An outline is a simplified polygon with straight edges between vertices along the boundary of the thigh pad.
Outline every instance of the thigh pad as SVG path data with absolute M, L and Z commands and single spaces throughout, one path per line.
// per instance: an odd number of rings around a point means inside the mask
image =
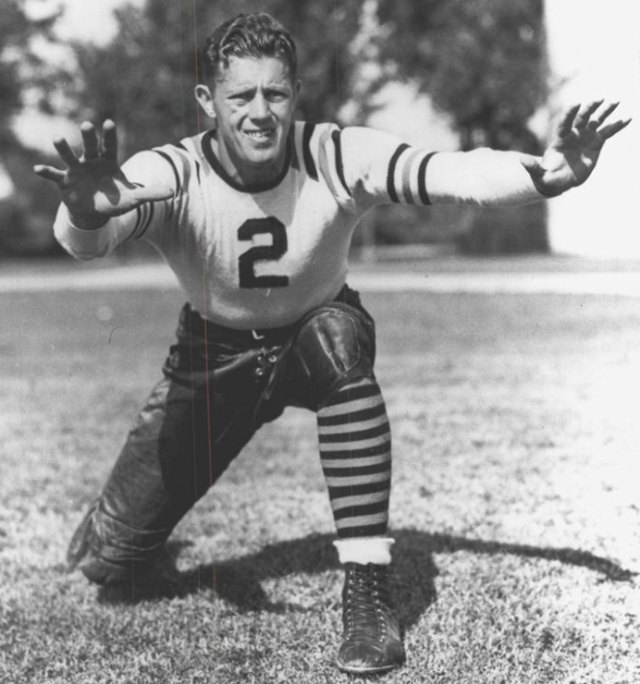
M 294 341 L 292 351 L 294 362 L 294 378 L 304 386 L 314 408 L 321 404 L 334 391 L 356 379 L 364 377 L 372 377 L 375 352 L 375 329 L 373 321 L 365 312 L 340 302 L 336 302 L 315 309 L 303 322 Z

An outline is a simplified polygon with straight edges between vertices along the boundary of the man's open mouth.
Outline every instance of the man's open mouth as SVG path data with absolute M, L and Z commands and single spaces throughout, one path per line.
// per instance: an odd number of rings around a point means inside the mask
M 259 141 L 265 141 L 271 138 L 275 133 L 275 128 L 269 128 L 267 129 L 260 129 L 244 130 L 243 132 L 249 137 L 254 140 Z

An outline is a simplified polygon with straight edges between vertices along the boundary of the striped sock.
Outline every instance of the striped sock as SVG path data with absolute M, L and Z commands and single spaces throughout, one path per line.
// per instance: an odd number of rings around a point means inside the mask
M 331 505 L 339 538 L 370 537 L 385 535 L 387 531 L 391 470 L 391 435 L 384 401 L 377 383 L 372 379 L 365 379 L 344 387 L 333 395 L 329 401 L 318 410 L 317 418 L 321 464 L 328 487 Z

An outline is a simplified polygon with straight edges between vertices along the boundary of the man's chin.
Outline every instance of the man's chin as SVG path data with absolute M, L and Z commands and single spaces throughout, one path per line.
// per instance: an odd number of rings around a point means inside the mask
M 245 164 L 256 170 L 263 170 L 266 172 L 276 170 L 276 172 L 280 170 L 283 157 L 271 149 L 265 150 L 252 150 L 251 153 L 245 156 Z
M 254 160 L 259 163 L 262 161 L 276 160 L 280 156 L 279 151 L 280 147 L 275 140 L 272 140 L 256 142 L 250 141 L 242 147 L 245 155 L 248 160 Z

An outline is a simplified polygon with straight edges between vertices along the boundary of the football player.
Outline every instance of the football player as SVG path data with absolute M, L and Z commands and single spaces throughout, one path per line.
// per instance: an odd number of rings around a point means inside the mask
M 176 342 L 170 349 L 159 380 L 142 409 L 101 492 L 71 540 L 68 560 L 91 580 L 100 583 L 119 580 L 152 561 L 179 520 L 216 481 L 260 426 L 279 417 L 286 406 L 306 407 L 317 414 L 320 456 L 337 531 L 336 551 L 346 571 L 343 592 L 343 637 L 337 658 L 338 668 L 353 673 L 381 672 L 402 664 L 405 656 L 398 623 L 390 603 L 387 570 L 392 542 L 387 532 L 391 469 L 391 440 L 385 404 L 374 373 L 375 333 L 373 320 L 347 282 L 347 254 L 356 222 L 371 206 L 391 202 L 419 204 L 462 202 L 491 206 L 528 202 L 559 194 L 587 180 L 605 142 L 629 122 L 611 117 L 616 105 L 599 101 L 573 107 L 564 115 L 543 157 L 489 150 L 440 153 L 408 146 L 389 134 L 366 128 L 293 121 L 299 89 L 296 49 L 290 34 L 268 14 L 249 14 L 229 20 L 210 34 L 202 53 L 206 78 L 194 89 L 197 101 L 212 123 L 209 131 L 138 154 L 119 166 L 115 124 L 106 120 L 99 135 L 91 123 L 82 123 L 83 152 L 79 157 L 63 138 L 53 142 L 66 168 L 37 165 L 35 172 L 58 185 L 63 200 L 54 224 L 56 238 L 73 256 L 84 260 L 108 255 L 120 242 L 145 239 L 158 249 L 177 276 L 188 300 L 180 312 Z

